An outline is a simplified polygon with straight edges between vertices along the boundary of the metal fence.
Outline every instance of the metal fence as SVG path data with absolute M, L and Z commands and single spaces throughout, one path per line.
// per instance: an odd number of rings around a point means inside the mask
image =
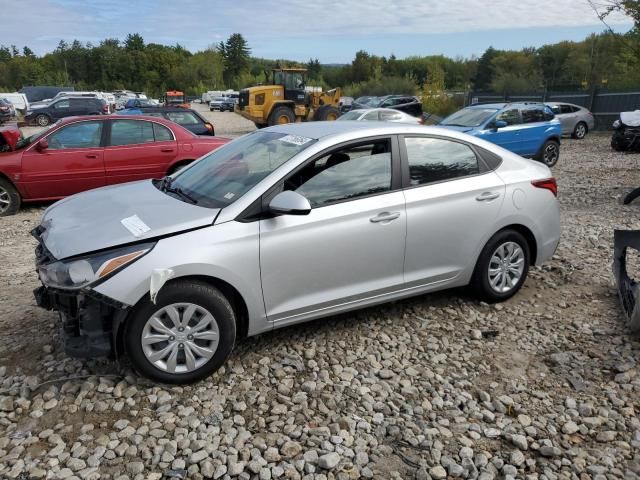
M 585 107 L 592 111 L 596 120 L 596 130 L 611 130 L 611 125 L 619 116 L 620 112 L 640 109 L 640 89 L 633 91 L 613 91 L 598 89 L 589 91 L 584 90 L 559 92 L 549 91 L 512 95 L 501 95 L 494 92 L 470 92 L 466 104 L 473 104 L 495 102 L 523 102 L 527 101 L 540 102 L 564 102 L 571 103 Z

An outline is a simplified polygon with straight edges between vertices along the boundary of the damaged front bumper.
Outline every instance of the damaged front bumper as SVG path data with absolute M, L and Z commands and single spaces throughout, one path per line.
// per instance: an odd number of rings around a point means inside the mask
M 620 299 L 625 315 L 628 327 L 634 333 L 640 333 L 640 284 L 634 279 L 630 277 L 627 271 L 627 252 L 629 248 L 633 249 L 640 253 L 640 231 L 636 230 L 615 230 L 614 235 L 614 250 L 613 271 Z
M 33 291 L 37 304 L 42 308 L 59 312 L 62 324 L 65 352 L 70 356 L 82 358 L 97 357 L 101 356 L 114 357 L 117 352 L 116 338 L 118 329 L 129 311 L 129 307 L 90 290 L 76 290 L 70 291 L 42 286 Z

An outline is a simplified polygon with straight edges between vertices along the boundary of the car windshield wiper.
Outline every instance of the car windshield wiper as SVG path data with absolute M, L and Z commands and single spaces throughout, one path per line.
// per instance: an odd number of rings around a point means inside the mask
M 168 176 L 163 177 L 159 186 L 159 189 L 164 192 L 173 193 L 192 204 L 198 204 L 198 200 L 183 190 L 179 187 L 175 187 L 172 185 L 173 181 L 173 178 Z
M 469 127 L 468 125 L 456 124 L 452 123 L 448 123 L 444 124 L 444 123 L 439 125 L 444 126 L 448 126 L 465 127 Z

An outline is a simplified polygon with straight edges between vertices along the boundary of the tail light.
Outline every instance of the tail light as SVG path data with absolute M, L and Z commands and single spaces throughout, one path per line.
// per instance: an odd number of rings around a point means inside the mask
M 104 104 L 103 107 L 103 113 L 108 114 L 110 113 L 109 108 L 110 107 L 106 104 Z
M 552 192 L 556 198 L 558 194 L 558 189 L 556 179 L 552 177 L 546 179 L 534 181 L 531 182 L 533 186 L 537 188 L 546 189 Z

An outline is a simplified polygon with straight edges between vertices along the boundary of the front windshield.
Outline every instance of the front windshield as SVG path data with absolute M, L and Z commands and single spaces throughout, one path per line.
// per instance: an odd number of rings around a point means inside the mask
M 360 110 L 352 110 L 342 115 L 337 119 L 340 120 L 345 120 L 343 121 L 352 120 L 358 120 L 362 113 L 362 111 Z
M 374 96 L 365 96 L 357 98 L 357 99 L 353 102 L 362 105 L 368 105 L 374 103 L 378 100 L 378 98 Z
M 25 137 L 19 140 L 16 144 L 16 150 L 18 150 L 26 147 L 37 141 L 46 134 L 50 130 L 58 125 L 59 125 L 60 121 L 57 122 L 46 127 L 41 131 L 35 134 L 28 137 Z
M 467 108 L 456 112 L 443 120 L 439 125 L 448 126 L 471 127 L 478 127 L 484 123 L 499 110 L 491 108 Z
M 216 150 L 179 172 L 171 183 L 171 188 L 179 189 L 193 199 L 197 205 L 212 208 L 222 208 L 229 205 L 238 199 L 277 168 L 314 143 L 315 139 L 273 132 L 256 132 L 244 136 Z

